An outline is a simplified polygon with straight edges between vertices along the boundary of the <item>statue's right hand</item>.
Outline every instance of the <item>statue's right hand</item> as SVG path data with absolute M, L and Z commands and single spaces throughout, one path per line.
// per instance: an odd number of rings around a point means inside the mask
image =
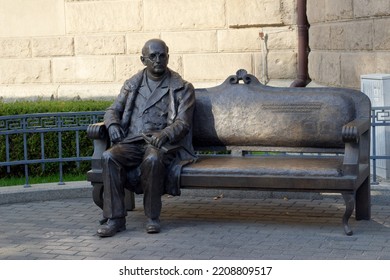
M 108 131 L 110 139 L 113 143 L 117 143 L 123 140 L 124 136 L 122 130 L 120 126 L 116 124 L 114 124 L 109 126 Z

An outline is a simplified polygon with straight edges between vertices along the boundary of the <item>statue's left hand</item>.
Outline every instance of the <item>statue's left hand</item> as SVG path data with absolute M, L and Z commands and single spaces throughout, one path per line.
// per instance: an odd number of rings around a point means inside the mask
M 154 134 L 151 138 L 151 140 L 150 144 L 151 144 L 157 148 L 162 148 L 160 147 L 164 144 L 169 140 L 166 134 L 164 133 L 160 133 L 155 135 Z
M 110 139 L 113 143 L 117 143 L 121 141 L 124 137 L 123 131 L 122 130 L 120 126 L 116 124 L 113 124 L 109 126 L 108 131 Z

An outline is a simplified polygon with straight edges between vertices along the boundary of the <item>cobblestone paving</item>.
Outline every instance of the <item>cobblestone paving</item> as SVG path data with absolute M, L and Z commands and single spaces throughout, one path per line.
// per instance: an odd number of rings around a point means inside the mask
M 338 196 L 332 196 L 321 199 L 275 199 L 225 198 L 215 199 L 211 197 L 170 197 L 166 195 L 163 199 L 162 230 L 160 234 L 146 234 L 144 230 L 145 219 L 142 207 L 142 197 L 136 196 L 136 210 L 129 212 L 127 219 L 127 230 L 111 238 L 99 238 L 95 234 L 101 214 L 100 209 L 88 198 L 65 199 L 0 205 L 1 222 L 0 227 L 0 259 L 22 259 L 26 260 L 43 259 L 77 260 L 82 259 L 149 259 L 196 259 L 204 260 L 223 259 L 267 259 L 271 260 L 286 259 L 308 260 L 313 259 L 348 259 L 352 260 L 369 259 L 376 260 L 390 260 L 390 202 L 389 197 L 373 200 L 371 221 L 357 221 L 351 216 L 350 224 L 355 233 L 352 237 L 344 235 L 341 220 L 344 210 L 343 200 Z

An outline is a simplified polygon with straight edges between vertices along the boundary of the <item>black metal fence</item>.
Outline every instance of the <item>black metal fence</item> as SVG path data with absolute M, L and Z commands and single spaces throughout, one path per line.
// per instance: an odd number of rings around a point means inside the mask
M 387 146 L 386 141 L 390 141 L 387 136 L 390 138 L 390 131 L 388 132 L 386 127 L 390 126 L 390 106 L 383 107 L 372 107 L 371 118 L 371 148 L 372 174 L 372 184 L 377 184 L 377 176 L 378 164 L 386 170 L 388 165 L 390 169 L 389 159 L 390 161 L 390 156 L 389 152 L 386 147 Z
M 91 160 L 91 156 L 80 156 L 80 131 L 85 132 L 88 125 L 94 123 L 102 121 L 104 111 L 94 111 L 92 112 L 58 113 L 47 113 L 31 114 L 8 116 L 0 116 L 0 141 L 5 141 L 5 153 L 0 160 L 0 167 L 6 167 L 8 173 L 11 173 L 11 166 L 24 166 L 25 187 L 29 187 L 29 165 L 39 163 L 44 169 L 45 163 L 59 163 L 59 184 L 64 184 L 63 179 L 63 163 L 68 162 L 74 162 L 78 163 Z M 383 127 L 390 126 L 390 107 L 373 107 L 371 116 L 372 136 L 371 140 L 372 146 L 371 152 L 372 170 L 372 183 L 377 184 L 377 171 L 378 161 L 386 161 L 390 160 L 390 154 L 378 154 L 377 141 L 379 127 Z M 57 157 L 46 157 L 45 152 L 45 135 L 52 132 L 57 133 L 58 142 Z M 11 159 L 10 152 L 12 148 L 10 141 L 10 135 L 22 135 L 22 140 L 23 152 L 23 158 L 15 159 Z M 62 134 L 71 131 L 75 132 L 75 140 L 72 148 L 75 152 L 75 156 L 63 156 L 64 145 L 69 145 L 69 143 L 63 143 Z M 40 140 L 40 147 L 29 147 L 27 139 L 29 134 L 39 134 Z M 33 148 L 40 149 L 40 158 L 29 158 L 28 150 Z
M 63 164 L 66 162 L 75 162 L 79 164 L 82 161 L 90 161 L 92 156 L 80 156 L 80 132 L 85 132 L 89 124 L 101 121 L 104 113 L 103 111 L 93 111 L 95 112 L 43 113 L 6 116 L 0 116 L 0 141 L 5 141 L 5 155 L 1 155 L 0 167 L 6 167 L 6 173 L 12 174 L 11 166 L 24 166 L 25 187 L 29 187 L 29 165 L 39 163 L 44 170 L 46 163 L 59 163 L 59 184 L 63 184 Z M 47 142 L 45 144 L 45 137 L 49 134 L 57 133 L 57 153 L 56 157 L 46 155 Z M 23 153 L 22 158 L 12 159 L 10 150 L 22 145 Z M 33 146 L 28 146 L 28 138 L 31 134 L 35 134 L 39 135 L 40 143 Z M 74 132 L 75 141 L 70 141 L 73 143 L 63 143 L 63 134 L 69 132 Z M 75 145 L 72 148 L 75 152 L 74 156 L 69 156 L 65 157 L 63 153 L 65 145 L 67 146 L 71 144 Z M 29 149 L 39 149 L 40 158 L 29 158 Z M 22 135 L 21 143 L 15 143 L 10 140 L 12 135 Z

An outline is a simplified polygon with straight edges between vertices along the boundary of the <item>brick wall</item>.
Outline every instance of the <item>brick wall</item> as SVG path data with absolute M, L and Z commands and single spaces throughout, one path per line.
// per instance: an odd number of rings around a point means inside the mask
M 35 98 L 95 98 L 116 96 L 125 79 L 143 68 L 139 58 L 141 48 L 146 40 L 155 37 L 165 40 L 170 48 L 170 67 L 198 86 L 210 86 L 221 82 L 241 67 L 261 79 L 294 79 L 296 75 L 296 52 L 297 42 L 295 0 L 106 0 L 2 0 L 2 8 L 0 14 L 0 99 L 7 100 L 24 97 Z M 262 31 L 265 35 L 266 41 L 259 36 Z
M 355 88 L 360 88 L 360 75 L 374 73 L 390 73 L 390 0 L 317 0 L 308 2 L 307 12 L 310 24 L 309 39 L 311 51 L 309 57 L 309 74 L 314 81 L 328 85 Z

